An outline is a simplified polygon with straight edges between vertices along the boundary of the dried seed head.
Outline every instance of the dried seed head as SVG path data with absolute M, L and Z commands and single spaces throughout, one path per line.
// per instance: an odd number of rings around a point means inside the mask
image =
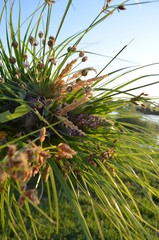
M 8 174 L 5 170 L 1 170 L 0 168 L 0 185 L 4 183 L 4 182 L 8 176 Z
M 87 76 L 88 72 L 88 70 L 84 69 L 81 74 L 83 75 L 81 76 Z
M 71 149 L 69 145 L 62 143 L 61 142 L 58 146 L 58 156 L 62 158 L 71 158 L 77 153 L 72 149 Z
M 33 43 L 34 48 L 35 47 L 38 46 L 39 43 L 36 39 Z
M 12 47 L 17 49 L 19 45 L 17 41 L 13 41 L 15 42 L 12 42 Z
M 21 179 L 23 179 L 26 174 L 27 173 L 29 169 L 28 160 L 27 154 L 24 152 L 20 152 L 22 153 L 19 153 L 10 158 L 9 159 L 10 175 L 13 180 L 17 180 L 21 181 Z
M 72 48 L 72 52 L 76 52 L 77 48 L 77 46 L 73 46 Z
M 9 62 L 14 65 L 16 62 L 16 58 L 12 56 L 9 58 Z
M 43 62 L 39 62 L 37 65 L 38 69 L 40 70 L 44 69 L 44 63 Z
M 31 45 L 32 45 L 34 41 L 34 37 L 30 36 L 29 37 L 29 41 Z
M 82 59 L 82 62 L 86 62 L 88 59 L 87 55 L 86 57 L 85 55 Z
M 50 39 L 49 37 L 48 45 L 51 49 L 54 45 L 55 43 L 55 40 L 54 39 Z
M 55 40 L 54 36 L 50 36 L 49 39 L 50 40 L 54 40 L 55 42 Z
M 126 10 L 126 9 L 124 5 L 125 4 L 120 4 L 122 5 L 119 5 L 117 9 L 120 10 Z
M 79 53 L 79 57 L 84 57 L 85 53 L 86 52 L 82 51 Z
M 46 133 L 46 129 L 47 128 L 43 127 L 40 133 L 40 141 L 41 143 L 44 142 Z
M 72 47 L 68 47 L 67 51 L 70 52 L 72 52 Z
M 28 55 L 26 54 L 23 55 L 23 56 L 26 61 L 28 59 Z
M 42 31 L 40 31 L 38 35 L 40 39 L 43 38 L 43 34 L 44 35 Z

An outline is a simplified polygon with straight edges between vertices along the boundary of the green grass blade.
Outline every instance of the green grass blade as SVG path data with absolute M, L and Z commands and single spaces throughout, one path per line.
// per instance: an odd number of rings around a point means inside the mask
M 63 25 L 65 19 L 69 9 L 72 2 L 72 0 L 69 0 L 64 13 L 61 21 L 57 32 L 55 38 L 56 41 L 57 39 L 57 38 Z
M 87 238 L 88 239 L 92 239 L 91 235 L 88 228 L 87 224 L 81 211 L 80 210 L 78 205 L 73 195 L 66 182 L 61 174 L 61 173 L 56 165 L 52 159 L 49 159 L 48 161 L 50 165 L 53 169 L 62 187 L 70 202 L 74 210 L 74 211 L 78 218 L 80 223 Z
M 56 234 L 58 234 L 59 230 L 59 214 L 58 205 L 58 201 L 56 187 L 54 176 L 52 169 L 51 167 L 50 172 L 50 179 L 52 187 L 54 199 L 55 206 L 56 218 Z

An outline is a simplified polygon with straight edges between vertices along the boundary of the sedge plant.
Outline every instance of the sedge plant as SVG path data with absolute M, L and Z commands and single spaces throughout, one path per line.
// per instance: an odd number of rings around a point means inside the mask
M 124 50 L 126 46 L 98 73 L 94 67 L 85 67 L 85 63 L 88 59 L 87 52 L 78 49 L 78 45 L 89 31 L 105 20 L 116 11 L 125 10 L 130 1 L 121 2 L 117 5 L 112 5 L 114 1 L 106 1 L 99 14 L 89 25 L 86 29 L 65 39 L 60 43 L 56 44 L 58 37 L 73 0 L 69 0 L 57 31 L 53 36 L 48 34 L 51 21 L 51 13 L 56 1 L 43 1 L 25 21 L 21 23 L 21 1 L 19 0 L 18 26 L 17 31 L 14 26 L 13 16 L 14 0 L 10 4 L 5 0 L 0 15 L 0 23 L 6 20 L 6 35 L 5 44 L 0 37 L 0 148 L 1 152 L 0 169 L 0 233 L 1 239 L 10 239 L 11 234 L 16 239 L 54 239 L 53 234 L 58 236 L 60 229 L 60 211 L 58 203 L 61 189 L 64 192 L 83 230 L 86 239 L 94 239 L 86 220 L 80 204 L 81 196 L 85 195 L 90 204 L 94 219 L 99 231 L 99 239 L 108 239 L 103 233 L 97 209 L 103 213 L 103 221 L 109 222 L 118 233 L 118 239 L 136 240 L 157 239 L 159 214 L 158 202 L 159 192 L 157 187 L 159 171 L 157 133 L 142 126 L 120 120 L 129 116 L 134 118 L 136 113 L 127 112 L 127 106 L 136 104 L 143 107 L 147 104 L 153 104 L 142 90 L 140 95 L 135 96 L 131 91 L 144 87 L 145 85 L 133 88 L 129 85 L 149 76 L 140 76 L 121 84 L 117 83 L 113 88 L 108 87 L 112 82 L 116 83 L 120 77 L 124 76 L 147 66 L 141 66 L 134 68 L 119 69 L 106 74 L 102 74 L 109 64 Z M 46 237 L 46 232 L 39 229 L 47 229 L 35 216 L 35 211 L 40 218 L 45 218 L 50 227 Z M 47 201 L 49 209 L 48 213 L 43 210 L 43 200 Z M 153 222 L 143 214 L 143 209 L 152 215 Z M 27 22 L 26 32 L 22 36 L 21 28 Z M 39 29 L 46 16 L 43 29 Z M 93 72 L 94 76 L 89 78 L 89 72 Z M 54 226 L 55 232 L 51 233 L 52 226 Z M 25 218 L 30 224 L 29 230 Z M 149 204 L 144 203 L 143 197 Z M 31 228 L 32 235 L 28 234 Z M 33 22 L 38 13 L 38 18 Z M 114 112 L 119 114 L 110 115 Z M 157 81 L 149 85 L 158 83 Z

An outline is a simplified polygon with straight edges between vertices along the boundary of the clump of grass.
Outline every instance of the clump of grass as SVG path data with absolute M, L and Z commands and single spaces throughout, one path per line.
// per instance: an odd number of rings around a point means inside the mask
M 156 133 L 141 126 L 140 131 L 136 131 L 136 126 L 127 127 L 122 121 L 110 118 L 110 113 L 130 104 L 139 104 L 144 107 L 148 101 L 146 94 L 135 95 L 131 93 L 130 83 L 134 82 L 147 76 L 143 76 L 112 88 L 107 87 L 112 82 L 124 75 L 141 68 L 127 70 L 123 73 L 119 70 L 114 72 L 119 74 L 110 79 L 113 74 L 100 75 L 110 63 L 105 66 L 98 74 L 93 67 L 85 67 L 84 63 L 88 60 L 87 53 L 82 50 L 78 50 L 78 44 L 89 31 L 116 11 L 125 10 L 126 1 L 114 7 L 110 1 L 106 1 L 99 14 L 85 30 L 66 39 L 58 45 L 57 40 L 72 2 L 69 0 L 56 34 L 49 36 L 49 27 L 51 20 L 51 11 L 56 1 L 45 1 L 32 14 L 23 38 L 21 38 L 21 13 L 19 0 L 18 30 L 15 31 L 12 17 L 13 13 L 14 1 L 10 6 L 9 21 L 10 33 L 6 24 L 6 34 L 7 52 L 0 38 L 0 55 L 1 59 L 0 66 L 0 141 L 1 157 L 0 172 L 1 212 L 1 225 L 2 239 L 6 239 L 10 233 L 20 240 L 23 235 L 26 239 L 30 239 L 27 221 L 31 224 L 34 239 L 45 238 L 45 233 L 40 231 L 42 223 L 34 217 L 34 210 L 50 224 L 48 228 L 53 228 L 58 239 L 60 229 L 58 195 L 60 186 L 65 193 L 87 239 L 91 239 L 97 235 L 93 230 L 89 230 L 89 223 L 90 219 L 84 216 L 84 210 L 81 206 L 80 194 L 84 194 L 89 204 L 101 239 L 105 239 L 100 218 L 97 209 L 102 213 L 103 221 L 108 221 L 110 226 L 114 226 L 115 231 L 120 239 L 152 239 L 158 231 L 158 212 L 157 201 L 159 193 L 157 187 L 152 184 L 151 179 L 158 181 L 158 146 L 156 140 Z M 155 221 L 151 222 L 142 212 L 140 207 L 141 203 L 144 209 L 148 209 L 154 217 Z M 7 19 L 8 4 L 6 0 L 0 15 L 0 23 L 5 10 Z M 46 14 L 46 27 L 41 32 L 40 24 Z M 37 11 L 41 11 L 36 24 L 32 26 L 33 19 Z M 48 213 L 41 205 L 46 198 L 48 202 Z M 130 180 L 138 195 L 133 196 L 133 189 L 127 184 Z M 142 203 L 138 197 L 140 195 L 146 197 L 146 201 Z M 89 71 L 94 72 L 94 77 L 89 77 Z M 126 47 L 126 46 L 113 58 L 115 59 Z M 118 97 L 123 93 L 128 97 Z M 147 201 L 152 204 L 147 206 Z M 122 89 L 128 86 L 127 90 Z M 103 81 L 106 77 L 107 81 Z

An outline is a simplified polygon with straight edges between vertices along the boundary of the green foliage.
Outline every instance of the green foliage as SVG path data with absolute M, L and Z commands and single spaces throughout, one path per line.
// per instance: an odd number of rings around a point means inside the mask
M 6 38 L 7 52 L 0 38 L 0 142 L 1 155 L 0 172 L 0 198 L 1 223 L 0 233 L 2 239 L 48 239 L 52 238 L 57 239 L 125 239 L 130 240 L 153 239 L 157 238 L 159 213 L 158 205 L 159 191 L 157 187 L 159 179 L 158 146 L 157 134 L 155 130 L 137 122 L 138 115 L 129 111 L 127 107 L 134 104 L 142 106 L 153 104 L 144 92 L 136 97 L 131 91 L 144 87 L 145 85 L 130 88 L 131 84 L 149 76 L 150 75 L 139 76 L 124 83 L 118 84 L 119 78 L 145 67 L 119 69 L 102 76 L 100 75 L 108 66 L 127 46 L 123 47 L 119 52 L 98 74 L 93 67 L 80 67 L 87 61 L 87 57 L 83 51 L 78 51 L 77 46 L 87 33 L 117 10 L 124 10 L 126 1 L 115 6 L 107 1 L 99 14 L 86 29 L 56 44 L 57 39 L 69 11 L 72 1 L 68 2 L 56 34 L 48 37 L 51 20 L 51 13 L 54 6 L 54 1 L 44 1 L 41 6 L 37 7 L 30 17 L 26 30 L 22 39 L 21 28 L 25 21 L 21 24 L 21 4 L 19 0 L 18 25 L 17 32 L 14 27 L 13 15 L 14 1 L 10 4 L 5 0 L 0 16 L 0 23 L 6 12 Z M 40 31 L 41 23 L 46 15 L 46 24 L 43 31 Z M 36 24 L 32 24 L 37 12 L 38 16 Z M 95 72 L 95 76 L 90 78 L 89 71 Z M 69 200 L 72 210 L 65 201 L 65 197 Z M 116 83 L 114 88 L 108 87 L 112 82 Z M 60 201 L 60 190 L 62 194 L 62 201 Z M 148 85 L 157 84 L 157 81 Z M 113 115 L 114 111 L 119 113 Z M 71 43 L 72 47 L 68 47 Z

